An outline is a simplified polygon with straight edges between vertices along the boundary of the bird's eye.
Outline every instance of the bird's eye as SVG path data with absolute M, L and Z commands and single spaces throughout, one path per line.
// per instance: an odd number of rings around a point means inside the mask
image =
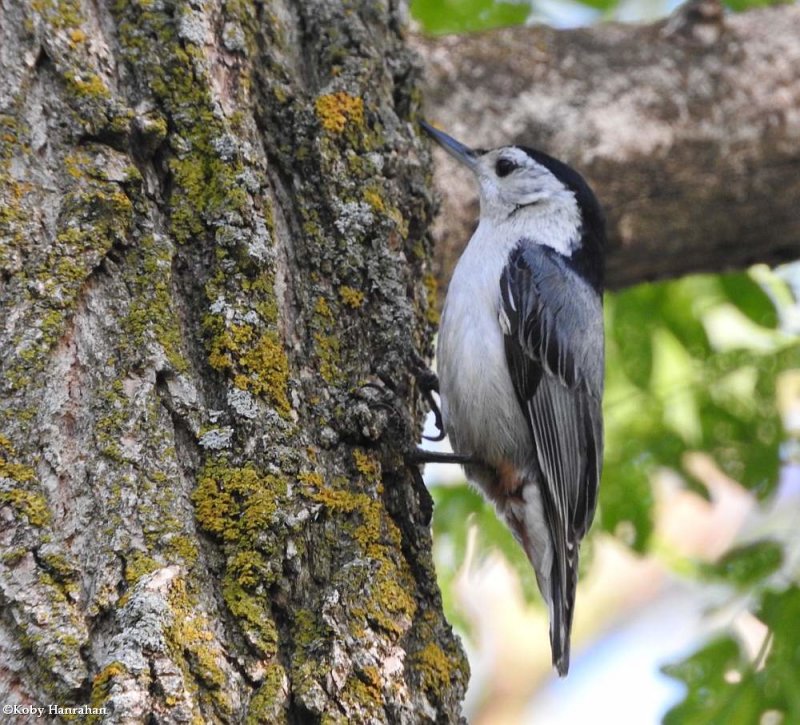
M 508 175 L 517 168 L 517 164 L 509 159 L 503 158 L 497 159 L 495 170 L 498 177 L 504 177 Z

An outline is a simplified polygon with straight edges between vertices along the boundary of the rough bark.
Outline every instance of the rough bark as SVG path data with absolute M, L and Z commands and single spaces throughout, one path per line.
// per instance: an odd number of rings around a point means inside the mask
M 103 722 L 409 722 L 458 720 L 467 671 L 464 655 L 442 614 L 430 553 L 430 498 L 403 455 L 418 437 L 419 416 L 408 371 L 408 351 L 429 352 L 433 300 L 428 225 L 432 215 L 427 152 L 410 123 L 418 96 L 411 53 L 403 46 L 398 2 L 202 0 L 115 0 L 3 0 L 0 6 L 0 540 L 0 703 L 106 708 Z
M 716 3 L 709 0 L 684 7 L 673 18 L 650 25 L 605 24 L 583 29 L 560 31 L 544 27 L 504 29 L 465 37 L 414 38 L 425 65 L 427 116 L 466 143 L 486 147 L 515 143 L 538 147 L 573 164 L 585 174 L 605 205 L 609 222 L 608 284 L 613 288 L 687 273 L 737 268 L 757 262 L 776 263 L 800 258 L 800 8 L 793 5 L 723 17 Z M 436 226 L 438 277 L 446 281 L 478 215 L 472 179 L 442 155 L 435 174 L 445 202 Z

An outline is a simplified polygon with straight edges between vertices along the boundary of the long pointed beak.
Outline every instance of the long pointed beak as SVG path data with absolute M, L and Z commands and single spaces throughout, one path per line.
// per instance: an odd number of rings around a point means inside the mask
M 471 149 L 445 133 L 436 129 L 421 119 L 420 124 L 424 131 L 453 157 L 471 169 L 475 168 L 479 154 L 476 150 Z

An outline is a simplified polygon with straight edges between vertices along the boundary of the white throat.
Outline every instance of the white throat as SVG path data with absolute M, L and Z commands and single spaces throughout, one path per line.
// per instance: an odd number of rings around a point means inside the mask
M 491 226 L 495 227 L 499 236 L 518 240 L 524 238 L 530 239 L 534 243 L 550 247 L 563 256 L 570 257 L 580 245 L 582 229 L 582 221 L 579 207 L 572 192 L 563 192 L 557 196 L 548 198 L 536 203 L 517 208 L 516 210 L 500 209 L 481 210 L 481 218 L 487 220 Z
M 537 244 L 550 247 L 563 256 L 570 257 L 581 244 L 581 215 L 577 207 L 547 202 L 523 207 L 499 223 L 508 228 L 503 234 L 521 239 L 524 237 Z

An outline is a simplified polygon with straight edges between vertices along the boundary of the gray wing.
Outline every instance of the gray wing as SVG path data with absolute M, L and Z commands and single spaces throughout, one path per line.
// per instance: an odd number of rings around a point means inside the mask
M 600 297 L 568 266 L 567 261 L 551 249 L 523 241 L 511 254 L 500 280 L 501 302 L 501 323 L 505 336 L 506 359 L 516 394 L 531 431 L 541 474 L 541 492 L 544 510 L 554 547 L 553 570 L 550 574 L 556 614 L 565 628 L 567 653 L 577 572 L 578 544 L 590 526 L 594 515 L 602 463 L 603 437 L 601 407 L 604 362 L 602 309 Z M 556 632 L 563 628 L 554 623 Z
M 545 247 L 523 243 L 512 252 L 501 277 L 500 285 L 506 357 L 514 388 L 536 443 L 538 461 L 545 477 L 545 492 L 557 509 L 558 519 L 551 522 L 571 541 L 584 535 L 593 517 L 602 462 L 602 425 L 601 406 L 604 359 L 601 304 L 595 293 L 575 273 L 557 253 Z

